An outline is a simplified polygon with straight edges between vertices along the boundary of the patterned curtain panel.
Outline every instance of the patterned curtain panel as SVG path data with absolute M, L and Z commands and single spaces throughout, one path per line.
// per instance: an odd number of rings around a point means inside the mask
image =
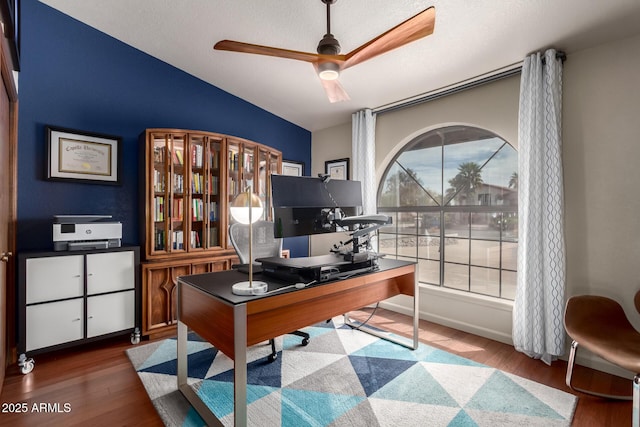
M 352 159 L 353 169 L 352 176 L 353 180 L 360 181 L 362 186 L 363 206 L 363 214 L 376 214 L 376 189 L 375 154 L 375 129 L 376 115 L 369 109 L 364 109 L 352 114 Z
M 522 69 L 519 111 L 519 230 L 517 287 L 513 313 L 513 339 L 515 348 L 533 358 L 538 358 L 548 364 L 564 353 L 565 334 L 563 324 L 563 313 L 565 301 L 565 249 L 563 215 L 563 179 L 561 150 L 562 61 L 557 59 L 556 50 L 550 49 L 543 54 L 537 53 L 525 58 Z

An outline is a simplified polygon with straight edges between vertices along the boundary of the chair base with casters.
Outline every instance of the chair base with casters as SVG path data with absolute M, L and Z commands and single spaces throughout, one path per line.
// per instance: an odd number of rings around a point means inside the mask
M 603 398 L 633 401 L 632 427 L 640 427 L 640 334 L 629 321 L 621 305 L 612 299 L 600 296 L 589 295 L 573 296 L 567 301 L 564 319 L 564 326 L 572 342 L 567 368 L 566 379 L 567 386 L 572 390 Z M 577 350 L 580 345 L 599 357 L 619 367 L 635 373 L 632 395 L 611 395 L 575 387 L 572 383 L 572 378 Z M 633 299 L 637 309 L 640 313 L 640 290 Z
M 310 336 L 308 333 L 300 331 L 294 331 L 287 334 L 298 336 L 302 338 L 301 345 L 306 347 L 310 341 Z M 275 340 L 271 338 L 270 343 L 272 352 L 268 357 L 268 361 L 271 362 L 275 361 L 277 358 L 277 351 L 275 345 Z

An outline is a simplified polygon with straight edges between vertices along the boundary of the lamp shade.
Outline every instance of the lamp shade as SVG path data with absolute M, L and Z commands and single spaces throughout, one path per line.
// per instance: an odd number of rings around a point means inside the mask
M 250 224 L 260 219 L 263 213 L 263 208 L 262 203 L 259 197 L 251 192 L 247 191 L 239 194 L 233 201 L 230 207 L 230 213 L 234 220 L 242 224 Z

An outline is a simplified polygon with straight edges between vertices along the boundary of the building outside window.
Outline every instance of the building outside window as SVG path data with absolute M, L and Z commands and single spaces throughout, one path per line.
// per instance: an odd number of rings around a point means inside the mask
M 517 152 L 509 143 L 490 131 L 473 127 L 456 125 L 431 130 L 413 139 L 397 154 L 384 173 L 377 195 L 378 212 L 392 216 L 393 224 L 382 228 L 379 235 L 379 252 L 388 257 L 416 261 L 418 265 L 418 276 L 421 283 L 511 300 L 515 297 L 518 232 L 517 203 L 518 199 Z

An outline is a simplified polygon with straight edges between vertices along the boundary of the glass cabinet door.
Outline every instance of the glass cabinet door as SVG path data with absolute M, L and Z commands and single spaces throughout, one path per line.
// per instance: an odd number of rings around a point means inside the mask
M 220 233 L 221 229 L 220 216 L 221 203 L 220 196 L 221 192 L 220 185 L 220 159 L 222 147 L 222 138 L 217 138 L 209 137 L 207 146 L 205 144 L 205 168 L 204 172 L 205 178 L 205 190 L 204 199 L 206 216 L 204 226 L 205 248 L 211 248 L 220 247 Z
M 260 148 L 258 164 L 258 187 L 256 190 L 262 201 L 264 208 L 264 219 L 269 220 L 271 217 L 271 206 L 270 202 L 271 186 L 270 178 L 271 174 L 280 174 L 280 168 L 279 157 L 268 151 Z
M 206 245 L 205 238 L 206 235 L 205 204 L 207 202 L 205 184 L 205 159 L 206 137 L 202 135 L 189 135 L 189 163 L 190 167 L 189 184 L 190 205 L 189 230 L 189 245 L 188 249 L 198 249 L 202 248 Z
M 188 212 L 188 206 L 185 206 L 185 200 L 189 200 L 185 191 L 185 186 L 187 183 L 186 172 L 189 168 L 185 166 L 185 154 L 186 143 L 184 135 L 171 135 L 170 139 L 171 165 L 171 182 L 170 187 L 168 211 L 170 219 L 170 230 L 169 251 L 173 252 L 185 250 L 185 234 L 188 230 L 186 226 L 186 215 Z
M 228 162 L 227 168 L 228 172 L 227 181 L 228 179 L 227 191 L 228 201 L 230 204 L 240 191 L 240 174 L 239 176 L 241 148 L 239 144 L 229 140 L 227 148 Z
M 150 250 L 153 252 L 162 252 L 167 250 L 167 233 L 168 227 L 167 223 L 168 217 L 166 213 L 166 207 L 168 199 L 168 188 L 167 184 L 169 177 L 168 137 L 164 134 L 153 134 L 151 138 L 153 162 L 151 189 L 153 203 L 151 209 L 151 219 L 152 223 L 151 244 Z
M 258 193 L 258 189 L 254 187 L 255 179 L 255 171 L 256 151 L 255 147 L 244 144 L 242 148 L 242 153 L 241 157 L 243 161 L 242 160 L 241 177 L 241 187 L 240 191 L 245 191 L 249 189 L 254 193 Z

